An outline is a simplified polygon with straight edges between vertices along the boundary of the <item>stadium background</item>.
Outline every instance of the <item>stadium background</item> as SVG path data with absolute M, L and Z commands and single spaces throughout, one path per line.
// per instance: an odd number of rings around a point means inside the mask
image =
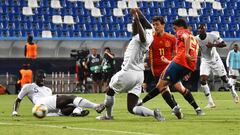
M 14 87 L 17 73 L 21 66 L 25 62 L 24 55 L 24 47 L 28 33 L 34 36 L 34 40 L 38 45 L 38 57 L 36 67 L 46 70 L 48 74 L 48 81 L 47 85 L 56 90 L 60 88 L 60 91 L 54 91 L 59 93 L 64 92 L 71 92 L 75 85 L 75 74 L 74 76 L 75 60 L 69 57 L 72 49 L 96 48 L 101 55 L 104 47 L 109 46 L 117 58 L 118 65 L 120 65 L 126 45 L 131 37 L 131 24 L 132 19 L 129 13 L 129 8 L 135 7 L 139 7 L 149 20 L 155 15 L 165 16 L 166 22 L 166 31 L 174 34 L 171 24 L 176 18 L 185 18 L 193 29 L 193 33 L 197 35 L 197 27 L 199 23 L 206 23 L 209 32 L 214 31 L 222 37 L 227 42 L 227 47 L 222 49 L 217 49 L 224 62 L 229 50 L 232 49 L 232 43 L 240 43 L 240 32 L 239 27 L 240 17 L 239 0 L 184 0 L 93 0 L 13 0 L 0 0 L 0 60 L 1 64 L 0 69 L 0 83 L 6 85 L 11 92 Z M 222 84 L 218 78 L 212 77 L 213 85 L 218 89 Z M 194 82 L 198 79 L 198 75 L 196 74 L 190 81 Z M 67 87 L 68 84 L 72 87 Z

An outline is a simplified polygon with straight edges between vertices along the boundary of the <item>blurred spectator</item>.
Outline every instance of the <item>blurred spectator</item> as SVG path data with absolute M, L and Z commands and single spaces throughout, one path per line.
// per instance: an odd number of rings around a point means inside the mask
M 88 75 L 87 70 L 84 66 L 86 61 L 86 59 L 78 59 L 80 60 L 76 61 L 76 66 L 77 80 L 77 84 L 76 91 L 81 91 L 79 92 L 85 93 L 86 91 L 85 92 L 86 88 L 87 73 Z
M 30 34 L 29 36 L 28 34 L 27 43 L 25 46 L 24 53 L 26 58 L 35 59 L 37 58 L 37 49 L 38 47 L 36 43 L 33 43 L 33 38 Z
M 30 64 L 23 64 L 21 69 L 19 71 L 19 77 L 17 83 L 16 89 L 16 93 L 18 93 L 25 84 L 32 83 L 33 75 L 32 70 L 30 68 Z
M 114 65 L 115 66 L 114 54 L 110 52 L 112 51 L 110 49 L 109 47 L 105 47 L 104 50 L 104 54 L 102 64 L 102 70 L 103 74 L 102 72 L 103 78 L 103 85 L 102 92 L 104 92 L 108 86 L 108 84 L 115 71 Z
M 235 44 L 233 48 L 234 49 L 228 52 L 230 53 L 228 53 L 226 61 L 227 69 L 229 73 L 229 78 L 230 76 L 229 80 L 232 84 L 232 89 L 235 90 L 235 86 L 237 81 L 237 77 L 239 76 L 240 64 L 240 52 L 237 44 Z
M 93 83 L 93 92 L 96 93 L 101 92 L 102 86 L 102 80 L 101 65 L 102 59 L 100 55 L 101 54 L 97 54 L 97 50 L 96 48 L 92 48 L 91 50 L 91 54 L 88 58 L 86 62 L 85 67 L 86 68 L 89 70 L 91 79 L 92 79 Z
M 8 93 L 6 87 L 0 84 L 0 95 Z

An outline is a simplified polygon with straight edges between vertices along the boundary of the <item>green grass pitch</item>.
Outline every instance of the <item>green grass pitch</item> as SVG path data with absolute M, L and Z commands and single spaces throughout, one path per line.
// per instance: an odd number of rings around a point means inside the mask
M 0 95 L 0 135 L 74 135 L 146 135 L 240 135 L 240 103 L 235 105 L 229 92 L 213 92 L 212 94 L 217 107 L 213 109 L 204 109 L 204 106 L 208 103 L 202 92 L 194 92 L 193 94 L 197 102 L 207 115 L 198 117 L 193 109 L 184 99 L 179 93 L 174 93 L 176 99 L 182 108 L 184 115 L 184 119 L 178 120 L 175 116 L 171 114 L 171 110 L 164 101 L 161 96 L 157 97 L 145 104 L 145 106 L 153 109 L 156 108 L 160 108 L 166 118 L 166 122 L 159 122 L 151 117 L 142 117 L 133 115 L 127 112 L 126 105 L 126 93 L 116 95 L 116 103 L 114 107 L 114 121 L 98 121 L 94 118 L 99 115 L 94 110 L 90 110 L 89 116 L 85 117 L 47 117 L 42 119 L 34 118 L 31 112 L 32 104 L 26 97 L 21 103 L 20 109 L 19 111 L 20 117 L 12 117 L 11 115 L 13 103 L 17 95 Z M 81 94 L 81 96 L 94 102 L 101 103 L 104 99 L 104 94 Z M 146 94 L 142 94 L 143 97 Z

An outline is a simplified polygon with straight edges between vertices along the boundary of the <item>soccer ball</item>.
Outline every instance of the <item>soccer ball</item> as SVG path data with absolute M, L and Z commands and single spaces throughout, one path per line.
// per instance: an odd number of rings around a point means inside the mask
M 43 118 L 47 115 L 48 111 L 47 105 L 46 107 L 44 104 L 37 104 L 33 107 L 32 111 L 33 115 L 38 118 Z

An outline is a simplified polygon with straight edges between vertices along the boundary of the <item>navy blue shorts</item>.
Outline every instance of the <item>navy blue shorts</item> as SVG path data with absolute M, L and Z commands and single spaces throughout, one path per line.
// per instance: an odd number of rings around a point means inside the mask
M 176 63 L 173 60 L 169 65 L 163 72 L 161 76 L 161 79 L 165 80 L 170 82 L 170 84 L 174 84 L 182 80 L 184 76 L 192 72 L 191 70 L 181 65 Z

